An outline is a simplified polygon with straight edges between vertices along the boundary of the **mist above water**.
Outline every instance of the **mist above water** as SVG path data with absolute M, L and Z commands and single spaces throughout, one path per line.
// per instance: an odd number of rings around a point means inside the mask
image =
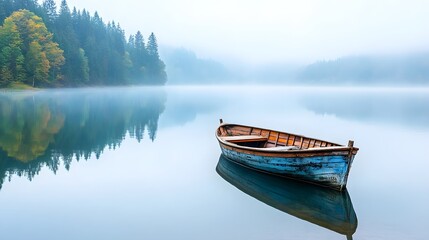
M 275 63 L 268 65 L 248 65 L 238 62 L 224 62 L 198 57 L 196 53 L 189 49 L 165 47 L 161 54 L 167 66 L 169 80 L 167 84 L 172 85 L 202 85 L 237 84 L 313 85 L 318 86 L 326 85 L 333 86 L 429 86 L 429 52 L 395 55 L 379 55 L 351 56 L 330 60 L 322 60 L 308 64 L 288 63 Z
M 30 92 L 0 92 L 0 205 L 4 206 L 0 229 L 4 237 L 10 239 L 89 239 L 99 238 L 154 239 L 263 239 L 267 236 L 278 239 L 288 236 L 298 239 L 316 238 L 331 239 L 345 239 L 344 234 L 353 235 L 353 239 L 379 239 L 382 235 L 393 239 L 425 239 L 428 207 L 427 143 L 429 114 L 428 89 L 340 88 L 237 86 L 161 87 L 152 88 L 144 87 L 89 89 L 59 89 Z M 220 158 L 220 150 L 214 135 L 220 117 L 226 122 L 243 124 L 280 130 L 340 143 L 353 139 L 360 149 L 354 160 L 347 186 L 349 196 L 342 196 L 314 188 L 291 185 L 281 188 L 285 182 L 254 173 L 240 177 L 240 172 L 249 170 L 225 165 Z M 338 228 L 330 209 L 340 213 L 344 212 L 346 226 Z M 333 205 L 319 204 L 327 200 Z M 27 141 L 19 141 L 24 136 Z

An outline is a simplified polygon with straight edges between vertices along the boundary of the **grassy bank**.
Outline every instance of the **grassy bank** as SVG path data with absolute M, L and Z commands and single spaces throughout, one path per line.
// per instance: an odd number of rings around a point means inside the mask
M 35 88 L 26 84 L 19 82 L 13 82 L 9 84 L 5 87 L 5 89 L 20 90 L 36 90 L 39 88 Z

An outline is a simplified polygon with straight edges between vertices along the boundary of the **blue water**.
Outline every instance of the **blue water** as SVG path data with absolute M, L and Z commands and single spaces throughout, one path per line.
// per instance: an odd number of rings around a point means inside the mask
M 429 122 L 429 89 L 368 88 L 230 87 L 108 88 L 104 89 L 50 90 L 31 92 L 0 92 L 0 230 L 2 239 L 346 239 L 344 235 L 280 210 L 239 189 L 222 178 L 215 170 L 221 154 L 214 133 L 221 117 L 226 122 L 252 125 L 295 133 L 344 144 L 351 138 L 360 149 L 352 166 L 347 188 L 358 222 L 353 239 L 426 239 L 429 192 L 428 156 Z

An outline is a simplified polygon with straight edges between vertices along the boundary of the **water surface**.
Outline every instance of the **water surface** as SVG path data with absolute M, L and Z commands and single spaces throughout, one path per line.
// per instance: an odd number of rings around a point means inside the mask
M 0 92 L 0 197 L 1 211 L 0 230 L 4 239 L 345 239 L 350 232 L 354 239 L 427 239 L 426 234 L 429 195 L 427 167 L 429 127 L 429 89 L 383 89 L 256 87 L 169 87 L 165 88 L 119 88 L 39 91 L 35 92 Z M 227 122 L 253 125 L 301 134 L 344 144 L 351 138 L 359 149 L 350 173 L 347 196 L 301 187 L 255 175 L 234 167 L 221 168 L 226 172 L 235 173 L 229 178 L 219 170 L 220 150 L 214 135 L 220 117 Z M 315 219 L 313 215 L 329 212 L 330 206 L 341 206 L 356 217 L 356 225 L 351 221 L 345 231 L 336 228 L 335 220 L 327 218 Z M 284 184 L 285 188 L 269 188 Z M 346 203 L 329 205 L 341 201 Z

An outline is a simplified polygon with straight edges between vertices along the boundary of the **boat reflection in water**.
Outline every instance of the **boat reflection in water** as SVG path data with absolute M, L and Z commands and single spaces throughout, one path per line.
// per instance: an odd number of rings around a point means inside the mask
M 221 177 L 242 191 L 251 196 L 273 207 L 291 215 L 341 234 L 346 235 L 347 239 L 351 239 L 357 228 L 357 218 L 349 195 L 347 190 L 340 192 L 330 189 L 312 185 L 255 171 L 232 162 L 221 154 L 216 170 Z

